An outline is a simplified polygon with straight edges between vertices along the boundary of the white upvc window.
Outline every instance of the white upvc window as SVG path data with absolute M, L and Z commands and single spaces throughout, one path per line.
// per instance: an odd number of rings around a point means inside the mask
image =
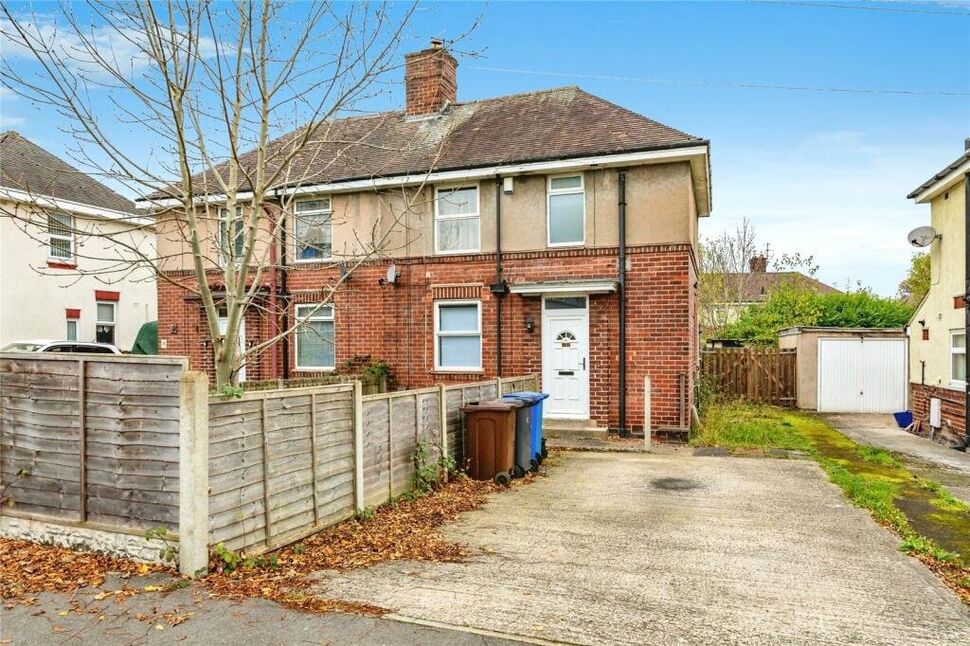
M 237 206 L 235 210 L 235 216 L 231 221 L 231 226 L 227 219 L 228 210 L 224 208 L 219 208 L 219 239 L 217 245 L 223 262 L 237 261 L 241 260 L 245 246 L 245 222 L 242 207 Z M 233 233 L 230 239 L 230 229 Z
M 965 330 L 953 330 L 951 333 L 950 356 L 951 360 L 951 384 L 963 386 L 966 382 L 966 337 Z
M 547 242 L 549 246 L 573 246 L 585 244 L 585 194 L 583 173 L 570 175 L 548 177 L 547 206 L 547 226 L 548 238 Z
M 477 185 L 435 188 L 434 212 L 435 226 L 435 253 L 442 254 L 472 253 L 480 251 L 480 212 L 479 189 Z
M 481 301 L 436 301 L 435 306 L 435 369 L 441 371 L 482 371 Z
M 73 262 L 75 257 L 74 242 L 74 219 L 70 214 L 62 213 L 50 213 L 47 218 L 48 226 L 48 234 L 49 256 L 51 260 Z
M 308 370 L 317 371 L 334 369 L 336 365 L 335 358 L 334 313 L 333 307 L 329 305 L 311 304 L 307 305 L 297 305 L 295 313 L 299 326 L 296 332 L 296 370 Z
M 97 301 L 96 306 L 96 341 L 102 343 L 115 344 L 115 330 L 117 322 L 117 308 L 115 302 L 107 301 Z
M 310 199 L 295 202 L 294 217 L 294 262 L 311 262 L 331 259 L 332 253 L 332 206 L 330 197 Z
M 66 340 L 71 341 L 78 341 L 78 323 L 77 319 L 66 319 Z

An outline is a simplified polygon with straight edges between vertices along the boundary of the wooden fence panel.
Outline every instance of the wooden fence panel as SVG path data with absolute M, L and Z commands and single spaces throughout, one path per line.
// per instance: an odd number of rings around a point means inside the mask
M 210 544 L 222 543 L 229 549 L 258 553 L 296 540 L 354 515 L 353 392 L 350 384 L 299 389 L 253 392 L 235 400 L 211 399 L 209 407 L 209 429 L 210 437 L 209 478 Z
M 720 348 L 701 352 L 701 371 L 710 380 L 720 395 L 733 399 L 742 399 L 755 403 L 794 406 L 796 402 L 797 385 L 796 370 L 796 351 L 791 349 L 765 348 Z
M 11 484 L 7 492 L 16 504 L 4 513 L 141 530 L 159 526 L 177 531 L 179 514 L 179 380 L 187 365 L 183 358 L 129 357 L 84 354 L 32 355 L 11 353 L 0 355 L 0 481 Z

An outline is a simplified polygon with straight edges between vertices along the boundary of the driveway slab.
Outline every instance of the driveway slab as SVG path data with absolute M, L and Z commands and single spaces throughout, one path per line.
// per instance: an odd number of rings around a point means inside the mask
M 495 497 L 485 508 L 467 514 L 445 531 L 449 537 L 470 544 L 478 554 L 469 563 L 451 564 L 400 562 L 344 573 L 320 573 L 317 591 L 333 597 L 393 608 L 400 618 L 546 640 L 588 644 L 631 643 L 806 644 L 831 642 L 861 644 L 970 644 L 970 611 L 919 562 L 897 551 L 898 539 L 872 521 L 865 511 L 851 507 L 812 461 L 567 452 L 559 455 L 550 476 L 512 493 Z

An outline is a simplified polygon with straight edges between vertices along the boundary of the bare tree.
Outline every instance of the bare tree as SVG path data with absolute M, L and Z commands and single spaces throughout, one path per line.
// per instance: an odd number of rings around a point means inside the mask
M 700 318 L 705 338 L 715 337 L 729 324 L 734 321 L 747 300 L 748 286 L 750 281 L 749 262 L 756 254 L 756 236 L 754 226 L 745 218 L 732 232 L 724 232 L 714 238 L 701 239 L 699 259 L 700 270 L 699 285 Z
M 258 297 L 268 274 L 279 267 L 286 222 L 301 187 L 326 181 L 331 168 L 349 158 L 379 153 L 389 158 L 416 151 L 430 174 L 440 155 L 449 132 L 437 130 L 405 139 L 381 136 L 394 115 L 346 120 L 386 91 L 386 79 L 399 65 L 399 48 L 416 7 L 412 5 L 317 2 L 292 6 L 267 0 L 226 3 L 182 1 L 125 3 L 90 0 L 79 14 L 72 4 L 61 5 L 54 21 L 1 6 L 5 57 L 0 73 L 6 85 L 59 117 L 76 144 L 72 157 L 85 168 L 132 193 L 148 197 L 158 234 L 168 254 L 125 243 L 119 234 L 115 260 L 118 273 L 147 268 L 157 278 L 194 293 L 200 300 L 212 345 L 217 387 L 238 382 L 239 369 L 250 359 L 287 336 L 314 314 L 311 310 L 252 347 L 240 348 L 240 332 L 247 309 L 269 307 Z M 349 275 L 362 264 L 389 252 L 390 233 L 423 208 L 426 192 L 413 185 L 386 196 L 391 220 L 354 233 L 354 248 L 328 254 L 341 265 L 340 278 L 324 289 L 318 307 L 326 306 Z M 152 149 L 133 152 L 116 128 L 105 127 L 106 118 L 154 140 Z M 46 214 L 31 219 L 5 212 L 7 217 L 21 217 L 24 230 L 46 230 Z M 321 248 L 330 243 L 310 225 L 306 238 Z M 89 228 L 74 232 L 80 237 L 109 235 Z M 189 281 L 170 270 L 188 267 Z M 146 226 L 141 216 L 132 216 L 131 227 Z M 102 264 L 102 280 L 112 279 Z

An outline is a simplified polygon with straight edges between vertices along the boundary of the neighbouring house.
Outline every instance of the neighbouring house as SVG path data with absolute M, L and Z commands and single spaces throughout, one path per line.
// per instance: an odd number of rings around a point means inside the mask
M 251 348 L 281 326 L 277 316 L 298 317 L 319 300 L 321 286 L 334 284 L 359 248 L 354 233 L 390 227 L 390 242 L 380 260 L 369 261 L 351 273 L 329 308 L 322 309 L 298 332 L 247 363 L 245 379 L 289 378 L 329 372 L 364 354 L 387 362 L 395 385 L 409 388 L 531 373 L 541 373 L 547 417 L 582 430 L 644 429 L 644 376 L 652 378 L 651 427 L 681 432 L 689 426 L 699 342 L 696 302 L 698 219 L 710 215 L 709 141 L 671 128 L 572 86 L 474 101 L 458 101 L 456 59 L 439 44 L 405 57 L 406 103 L 402 111 L 336 120 L 327 129 L 329 139 L 305 155 L 324 169 L 311 181 L 279 186 L 278 195 L 300 194 L 286 219 L 286 244 L 273 239 L 284 266 L 265 275 L 264 307 L 254 307 L 244 318 L 244 344 Z M 159 282 L 159 342 L 163 353 L 187 355 L 195 369 L 212 370 L 211 350 L 199 298 L 175 286 Z M 159 212 L 159 254 L 170 258 L 185 250 L 180 236 L 162 234 L 163 226 L 178 229 L 178 222 Z M 409 192 L 420 194 L 402 220 L 387 216 L 389 207 Z M 170 279 L 192 283 L 194 277 L 187 260 L 168 269 Z M 381 152 L 403 141 L 416 142 L 405 151 Z M 286 304 L 279 316 L 271 314 L 270 301 Z M 289 134 L 272 145 L 285 145 Z
M 118 260 L 127 257 L 124 251 L 113 248 L 112 236 L 138 248 L 150 249 L 155 240 L 151 221 L 135 215 L 134 203 L 14 131 L 0 132 L 0 347 L 22 340 L 56 340 L 99 341 L 113 344 L 124 350 L 129 350 L 141 326 L 156 317 L 156 295 L 154 277 L 149 273 L 118 271 Z
M 702 303 L 700 313 L 701 329 L 711 347 L 729 347 L 740 344 L 732 344 L 730 339 L 710 338 L 707 332 L 720 330 L 726 325 L 736 322 L 742 311 L 750 306 L 765 301 L 772 292 L 782 286 L 789 285 L 816 291 L 821 294 L 842 292 L 837 289 L 801 272 L 791 271 L 767 271 L 768 259 L 764 254 L 749 258 L 749 272 L 732 272 L 721 275 L 705 275 L 710 287 L 709 292 L 712 296 L 710 303 Z
M 932 428 L 934 438 L 951 445 L 963 445 L 965 436 L 966 342 L 965 328 L 966 304 L 965 272 L 966 254 L 966 222 L 969 217 L 967 194 L 970 188 L 970 139 L 967 139 L 965 153 L 906 196 L 917 203 L 930 205 L 930 223 L 939 235 L 930 243 L 931 277 L 929 290 L 915 311 L 909 323 L 909 377 L 912 407 L 915 418 Z

